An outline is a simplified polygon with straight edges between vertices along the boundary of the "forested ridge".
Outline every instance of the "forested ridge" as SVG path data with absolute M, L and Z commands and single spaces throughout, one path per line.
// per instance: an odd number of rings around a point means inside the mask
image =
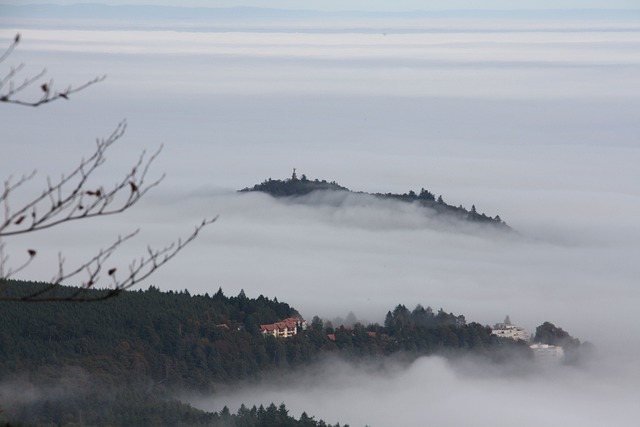
M 262 296 L 250 298 L 243 292 L 236 296 L 226 296 L 221 289 L 211 295 L 190 295 L 187 291 L 166 293 L 151 287 L 145 290 L 124 291 L 117 297 L 98 303 L 66 303 L 54 302 L 28 303 L 0 302 L 0 376 L 3 384 L 0 392 L 1 418 L 28 423 L 86 423 L 98 425 L 237 425 L 325 425 L 315 420 L 296 421 L 292 416 L 283 424 L 260 424 L 257 419 L 270 413 L 266 408 L 244 408 L 242 414 L 219 413 L 209 414 L 172 399 L 174 393 L 186 390 L 215 394 L 219 387 L 241 381 L 249 383 L 293 369 L 299 369 L 328 355 L 334 355 L 347 360 L 380 359 L 393 355 L 409 362 L 422 355 L 438 354 L 451 357 L 470 353 L 496 362 L 531 357 L 527 343 L 495 337 L 489 328 L 474 322 L 468 323 L 463 316 L 419 306 L 412 310 L 400 304 L 387 313 L 384 324 L 355 325 L 351 327 L 334 326 L 314 316 L 307 329 L 290 338 L 282 339 L 262 335 L 258 326 L 300 314 L 284 302 Z M 42 288 L 42 283 L 9 281 L 4 283 L 7 292 L 15 292 L 21 287 Z M 20 392 L 29 392 L 32 397 L 36 386 L 44 391 L 29 399 L 18 399 Z M 73 292 L 75 288 L 61 286 L 55 292 Z M 247 424 L 236 417 L 249 417 L 257 423 Z M 7 392 L 7 388 L 17 390 L 16 396 Z M 278 408 L 281 417 L 287 410 Z
M 374 196 L 379 199 L 389 199 L 407 203 L 415 203 L 425 208 L 429 208 L 429 212 L 459 220 L 487 224 L 505 230 L 512 230 L 497 214 L 493 217 L 478 212 L 474 204 L 469 210 L 462 206 L 456 206 L 446 203 L 441 195 L 437 197 L 430 191 L 423 188 L 418 193 L 412 190 L 402 194 L 394 193 L 377 193 L 355 192 L 333 181 L 315 179 L 311 180 L 303 174 L 299 179 L 294 169 L 293 177 L 283 180 L 270 178 L 259 184 L 239 190 L 241 192 L 250 192 L 254 191 L 267 193 L 274 197 L 296 197 L 303 196 L 315 191 L 342 191 L 355 194 Z

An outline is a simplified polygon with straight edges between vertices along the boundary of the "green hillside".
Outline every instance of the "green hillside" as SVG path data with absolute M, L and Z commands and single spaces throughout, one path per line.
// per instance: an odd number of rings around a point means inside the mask
M 242 426 L 245 420 L 272 417 L 274 408 L 246 408 L 241 414 L 205 413 L 173 399 L 177 392 L 215 393 L 237 382 L 250 383 L 300 369 L 331 354 L 350 361 L 385 359 L 389 357 L 410 362 L 420 356 L 436 354 L 451 358 L 471 354 L 494 363 L 532 358 L 527 343 L 495 337 L 489 328 L 474 322 L 468 323 L 463 316 L 419 306 L 412 310 L 400 304 L 387 313 L 384 324 L 356 324 L 352 327 L 335 326 L 316 317 L 310 320 L 306 329 L 289 338 L 262 335 L 260 326 L 300 315 L 294 308 L 283 302 L 263 296 L 249 298 L 244 293 L 231 297 L 224 295 L 221 289 L 210 295 L 191 295 L 186 291 L 165 293 L 152 286 L 146 290 L 124 291 L 116 297 L 97 303 L 40 302 L 36 303 L 0 302 L 0 376 L 4 389 L 15 388 L 17 395 L 0 393 L 1 419 L 37 424 L 146 425 L 222 425 L 222 418 Z M 6 294 L 37 290 L 47 285 L 43 283 L 8 281 L 3 284 Z M 314 420 L 300 424 L 292 417 L 284 425 L 326 425 Z M 57 293 L 73 292 L 75 288 L 59 286 Z M 28 390 L 30 399 L 16 398 Z M 277 408 L 283 421 L 286 408 Z

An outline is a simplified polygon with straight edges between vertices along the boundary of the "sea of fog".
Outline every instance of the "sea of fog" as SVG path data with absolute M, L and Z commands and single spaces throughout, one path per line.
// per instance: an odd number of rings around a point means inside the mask
M 71 30 L 63 28 L 22 30 L 22 44 L 2 66 L 24 62 L 27 75 L 46 67 L 55 87 L 62 89 L 106 73 L 107 80 L 66 100 L 35 109 L 0 104 L 2 178 L 38 170 L 38 176 L 11 199 L 12 207 L 38 191 L 47 176 L 57 177 L 91 152 L 96 138 L 107 136 L 123 118 L 128 122 L 127 133 L 111 150 L 94 183 L 109 186 L 134 163 L 141 151 L 164 147 L 150 174 L 168 173 L 163 184 L 137 206 L 121 215 L 75 224 L 5 242 L 15 265 L 27 248 L 38 248 L 38 262 L 19 277 L 46 280 L 54 275 L 59 249 L 70 266 L 122 235 L 141 227 L 141 234 L 113 259 L 114 264 L 144 254 L 147 244 L 162 245 L 187 234 L 202 218 L 220 215 L 183 253 L 144 284 L 210 295 L 221 286 L 226 295 L 270 296 L 289 303 L 307 318 L 344 316 L 352 310 L 359 319 L 381 322 L 396 304 L 432 306 L 489 325 L 509 315 L 512 321 L 530 331 L 549 320 L 580 339 L 594 342 L 602 359 L 594 367 L 517 377 L 472 375 L 439 359 L 420 359 L 407 370 L 391 368 L 379 374 L 336 362 L 274 388 L 267 384 L 197 401 L 204 408 L 236 407 L 240 402 L 285 403 L 294 411 L 355 425 L 489 425 L 535 425 L 631 425 L 639 412 L 632 399 L 640 384 L 637 368 L 625 363 L 640 355 L 637 315 L 640 242 L 640 120 L 640 26 L 581 28 L 578 23 L 521 31 L 482 21 L 483 32 L 467 31 L 461 22 L 449 31 L 397 32 L 297 31 L 147 31 Z M 401 192 L 426 188 L 453 205 L 473 206 L 491 216 L 499 215 L 518 233 L 503 234 L 433 219 L 414 206 L 371 202 L 355 196 L 338 200 L 277 201 L 263 194 L 239 194 L 234 191 L 269 178 L 288 178 L 294 168 L 312 178 L 332 180 L 359 192 Z M 21 28 L 1 28 L 0 41 L 6 45 Z M 24 96 L 40 97 L 38 86 Z
M 600 361 L 592 367 L 576 369 L 564 367 L 534 371 L 524 367 L 522 374 L 515 371 L 505 374 L 498 368 L 474 361 L 459 361 L 454 364 L 438 357 L 421 357 L 408 367 L 401 367 L 388 362 L 385 366 L 361 364 L 357 367 L 338 360 L 329 360 L 278 380 L 245 387 L 238 390 L 227 390 L 214 398 L 206 397 L 181 396 L 199 408 L 220 411 L 225 405 L 235 412 L 243 403 L 246 407 L 285 403 L 292 416 L 299 417 L 302 411 L 331 423 L 348 423 L 352 426 L 403 426 L 410 427 L 433 426 L 466 426 L 471 425 L 504 427 L 516 425 L 526 427 L 543 425 L 556 426 L 577 425 L 591 427 L 606 425 L 634 426 L 640 412 L 637 407 L 635 391 L 640 377 L 635 363 L 629 363 L 614 369 Z

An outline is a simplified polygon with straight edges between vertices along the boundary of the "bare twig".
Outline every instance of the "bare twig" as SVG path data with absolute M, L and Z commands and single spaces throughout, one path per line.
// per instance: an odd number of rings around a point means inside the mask
M 42 93 L 40 98 L 35 100 L 27 100 L 15 97 L 28 88 L 38 84 L 48 71 L 45 69 L 34 75 L 24 77 L 22 81 L 16 83 L 20 73 L 24 71 L 24 63 L 11 67 L 7 73 L 2 77 L 0 77 L 0 102 L 35 107 L 62 99 L 68 100 L 69 96 L 85 89 L 88 87 L 105 80 L 106 76 L 98 76 L 76 87 L 69 86 L 65 89 L 60 91 L 54 90 L 53 81 L 45 82 L 40 84 L 40 88 Z M 6 60 L 13 52 L 21 40 L 19 32 L 14 38 L 12 42 L 4 52 L 0 54 L 0 63 Z
M 53 227 L 65 222 L 120 213 L 136 204 L 151 188 L 155 187 L 164 179 L 164 175 L 148 184 L 146 180 L 150 164 L 155 160 L 162 147 L 155 152 L 149 159 L 145 160 L 145 151 L 141 154 L 138 160 L 127 174 L 108 191 L 101 186 L 89 189 L 88 179 L 105 161 L 105 151 L 125 133 L 127 123 L 122 121 L 107 139 L 97 141 L 96 148 L 91 156 L 81 160 L 80 164 L 67 175 L 54 182 L 48 177 L 46 187 L 39 195 L 15 210 L 11 210 L 9 204 L 9 196 L 26 182 L 32 179 L 33 175 L 21 178 L 16 184 L 7 179 L 0 201 L 4 204 L 4 217 L 0 225 L 0 238 L 29 233 Z M 117 195 L 122 195 L 123 200 L 118 199 Z
M 4 190 L 0 195 L 4 216 L 0 225 L 0 280 L 7 280 L 28 267 L 36 255 L 35 250 L 29 253 L 29 258 L 17 268 L 10 268 L 2 239 L 32 233 L 73 221 L 121 213 L 134 205 L 150 190 L 161 182 L 165 175 L 148 183 L 146 179 L 151 164 L 156 159 L 160 149 L 146 160 L 144 151 L 130 170 L 108 191 L 103 186 L 90 187 L 89 179 L 106 160 L 105 153 L 113 144 L 122 137 L 126 129 L 126 123 L 122 121 L 108 138 L 97 141 L 95 150 L 87 159 L 82 159 L 76 168 L 56 181 L 47 178 L 46 188 L 39 195 L 14 210 L 11 205 L 11 196 L 35 177 L 35 172 L 24 176 L 13 183 L 10 177 L 4 184 Z M 106 262 L 123 243 L 136 235 L 138 231 L 117 239 L 111 246 L 102 249 L 94 256 L 71 271 L 65 272 L 63 256 L 59 254 L 58 271 L 51 281 L 51 285 L 31 294 L 16 296 L 0 295 L 0 300 L 37 301 L 87 301 L 100 300 L 113 296 L 145 279 L 170 260 L 197 236 L 201 229 L 215 221 L 218 217 L 203 220 L 191 234 L 160 249 L 148 248 L 147 254 L 129 265 L 128 273 L 123 278 L 117 278 L 115 266 L 107 269 L 112 282 L 108 293 L 96 297 L 87 293 L 99 280 L 100 273 L 106 268 Z M 86 276 L 78 290 L 70 295 L 61 296 L 51 293 L 58 284 L 76 277 L 84 272 Z
M 20 33 L 17 33 L 14 37 L 13 41 L 12 42 L 6 50 L 1 54 L 0 55 L 0 63 L 10 56 L 12 52 L 13 52 L 20 41 L 21 37 Z
M 83 158 L 75 169 L 56 180 L 48 177 L 41 193 L 14 209 L 11 202 L 13 195 L 24 190 L 24 186 L 36 176 L 35 171 L 14 181 L 12 176 L 6 180 L 0 194 L 1 215 L 0 222 L 0 301 L 69 301 L 82 302 L 103 300 L 112 297 L 144 280 L 173 258 L 197 237 L 202 228 L 216 221 L 217 217 L 205 219 L 184 239 L 179 239 L 160 249 L 147 248 L 147 254 L 129 264 L 128 270 L 106 265 L 110 258 L 123 244 L 138 234 L 138 230 L 124 236 L 120 236 L 109 246 L 101 249 L 93 256 L 69 271 L 65 271 L 65 259 L 60 252 L 58 259 L 58 270 L 49 284 L 42 287 L 38 290 L 16 295 L 6 292 L 7 281 L 30 266 L 37 254 L 36 249 L 27 249 L 27 258 L 16 267 L 10 265 L 5 243 L 6 239 L 37 232 L 70 222 L 121 213 L 135 205 L 147 192 L 161 183 L 165 176 L 147 182 L 147 176 L 150 167 L 160 153 L 162 147 L 148 157 L 144 151 L 127 173 L 110 188 L 90 183 L 95 171 L 106 162 L 105 152 L 124 135 L 126 124 L 123 120 L 108 138 L 97 140 L 95 150 L 87 159 Z M 5 76 L 0 78 L 0 102 L 31 106 L 39 106 L 69 96 L 105 79 L 100 76 L 75 88 L 69 87 L 61 92 L 53 91 L 53 81 L 41 83 L 42 97 L 36 101 L 26 101 L 13 97 L 29 87 L 39 83 L 46 73 L 46 69 L 16 85 L 14 80 L 25 67 L 21 64 L 11 68 Z M 71 291 L 57 292 L 61 283 L 80 278 L 84 276 L 79 286 Z M 21 40 L 18 33 L 9 47 L 0 56 L 0 64 L 9 57 Z M 105 271 L 110 281 L 109 287 L 98 293 L 88 291 L 96 287 Z
M 100 279 L 100 273 L 106 269 L 105 264 L 110 257 L 123 243 L 136 235 L 138 230 L 124 237 L 120 237 L 110 246 L 99 251 L 98 254 L 69 273 L 64 273 L 63 268 L 64 259 L 60 256 L 59 263 L 59 272 L 52 280 L 52 284 L 44 287 L 37 291 L 27 295 L 9 296 L 0 295 L 0 301 L 46 302 L 55 301 L 78 302 L 90 302 L 101 301 L 115 296 L 124 290 L 128 289 L 144 280 L 173 258 L 190 243 L 194 240 L 203 228 L 216 221 L 217 217 L 203 220 L 185 240 L 180 239 L 160 249 L 155 249 L 148 247 L 148 254 L 130 263 L 127 274 L 121 279 L 116 278 L 117 267 L 108 268 L 107 273 L 112 279 L 112 284 L 101 292 L 88 293 L 88 290 L 93 289 Z M 61 294 L 55 292 L 59 282 L 68 280 L 83 273 L 86 272 L 87 277 L 80 286 L 72 292 Z
M 24 270 L 31 264 L 37 253 L 37 251 L 33 249 L 27 249 L 27 258 L 18 267 L 12 268 L 8 263 L 9 259 L 9 255 L 5 254 L 5 243 L 0 240 L 0 280 L 6 277 L 10 277 Z

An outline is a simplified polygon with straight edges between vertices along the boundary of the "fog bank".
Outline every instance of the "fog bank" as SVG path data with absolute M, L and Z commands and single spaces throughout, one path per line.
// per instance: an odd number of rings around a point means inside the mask
M 640 411 L 635 404 L 635 387 L 639 380 L 638 369 L 629 364 L 616 370 L 599 371 L 603 366 L 580 369 L 567 367 L 545 370 L 534 370 L 520 374 L 500 375 L 497 368 L 468 361 L 462 367 L 437 357 L 421 357 L 406 369 L 399 369 L 390 363 L 383 369 L 376 372 L 366 366 L 356 367 L 334 359 L 302 374 L 292 376 L 276 385 L 258 385 L 212 397 L 195 399 L 192 404 L 203 409 L 218 410 L 227 405 L 233 413 L 243 402 L 247 407 L 285 402 L 292 415 L 299 416 L 303 411 L 327 422 L 348 423 L 352 426 L 423 426 L 427 425 L 450 426 L 536 426 L 542 424 L 552 426 L 578 425 L 595 427 L 605 425 L 634 426 Z

